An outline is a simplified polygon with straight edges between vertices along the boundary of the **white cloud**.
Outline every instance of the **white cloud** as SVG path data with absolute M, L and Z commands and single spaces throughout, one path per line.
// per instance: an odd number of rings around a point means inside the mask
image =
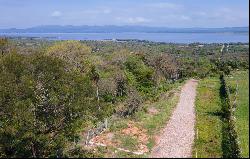
M 170 14 L 169 15 L 161 16 L 160 19 L 164 21 L 173 22 L 184 21 L 188 21 L 193 19 L 189 16 L 187 15 Z
M 184 20 L 190 20 L 192 19 L 188 16 L 183 15 L 179 17 L 181 18 L 179 19 Z
M 152 21 L 143 17 L 130 17 L 129 19 L 128 17 L 128 22 L 131 23 L 142 23 L 148 22 Z
M 203 16 L 208 16 L 208 13 L 203 11 L 197 11 L 199 12 L 194 12 L 194 15 L 200 16 L 205 17 Z
M 122 17 L 117 17 L 116 20 L 123 22 L 132 24 L 147 23 L 152 21 L 153 20 L 149 19 L 142 17 L 130 17 L 126 18 Z
M 222 7 L 220 10 L 225 13 L 231 13 L 232 11 L 230 8 Z
M 146 6 L 151 8 L 164 9 L 169 9 L 174 10 L 182 8 L 182 6 L 174 3 L 163 2 L 161 3 L 155 3 L 147 4 Z
M 51 16 L 54 17 L 61 17 L 62 15 L 63 14 L 59 11 L 56 11 L 52 12 Z
M 107 8 L 97 8 L 93 9 L 89 9 L 79 12 L 76 13 L 85 14 L 90 14 L 94 15 L 99 14 L 109 14 L 113 11 L 111 9 Z
M 105 9 L 104 8 L 103 13 L 108 14 L 112 12 L 110 9 Z

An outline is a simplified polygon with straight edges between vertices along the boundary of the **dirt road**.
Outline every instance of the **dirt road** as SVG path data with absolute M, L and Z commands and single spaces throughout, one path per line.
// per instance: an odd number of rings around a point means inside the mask
M 192 157 L 192 146 L 194 139 L 195 134 L 194 130 L 195 120 L 195 110 L 194 105 L 196 93 L 197 81 L 192 79 L 188 81 L 183 87 L 181 91 L 180 98 L 179 102 L 166 126 L 156 139 L 156 145 L 153 149 L 150 157 L 157 158 L 175 158 L 179 157 L 181 158 L 188 157 Z

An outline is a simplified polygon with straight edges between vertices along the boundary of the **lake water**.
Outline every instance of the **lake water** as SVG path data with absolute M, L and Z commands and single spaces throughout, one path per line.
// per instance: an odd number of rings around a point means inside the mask
M 43 38 L 53 40 L 95 40 L 118 39 L 131 39 L 146 40 L 155 42 L 180 43 L 191 43 L 195 42 L 206 43 L 216 43 L 239 42 L 249 42 L 249 34 L 247 33 L 0 33 L 0 36 L 15 37 L 32 37 Z

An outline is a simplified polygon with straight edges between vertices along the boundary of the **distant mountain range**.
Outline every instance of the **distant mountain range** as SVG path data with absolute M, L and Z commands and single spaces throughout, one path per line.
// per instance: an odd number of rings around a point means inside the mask
M 227 32 L 234 33 L 249 33 L 249 27 L 235 27 L 213 28 L 177 28 L 159 27 L 137 26 L 115 26 L 111 25 L 105 26 L 86 26 L 88 25 L 80 26 L 75 26 L 69 25 L 65 26 L 55 25 L 46 25 L 42 26 L 38 26 L 24 29 L 11 28 L 9 29 L 0 29 L 0 33 L 120 33 L 127 32 L 148 33 L 229 33 Z

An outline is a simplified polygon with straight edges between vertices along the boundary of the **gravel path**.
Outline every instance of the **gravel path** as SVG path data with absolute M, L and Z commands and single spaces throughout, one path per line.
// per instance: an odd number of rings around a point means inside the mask
M 192 157 L 192 146 L 194 139 L 195 134 L 194 130 L 195 118 L 195 112 L 194 105 L 196 93 L 197 81 L 193 79 L 191 79 L 184 85 L 181 91 L 180 98 L 179 102 L 172 115 L 166 126 L 160 135 L 156 139 L 156 145 L 153 149 L 150 157 L 157 158 L 177 158 Z

